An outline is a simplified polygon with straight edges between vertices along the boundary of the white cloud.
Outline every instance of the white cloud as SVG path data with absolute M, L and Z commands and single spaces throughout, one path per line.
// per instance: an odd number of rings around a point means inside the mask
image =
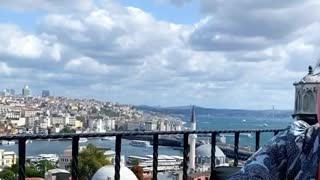
M 64 11 L 86 11 L 91 9 L 94 8 L 94 3 L 90 0 L 67 0 L 69 1 L 61 0 L 52 0 L 54 1 L 48 0 L 14 0 L 16 1 L 8 0 L 1 0 L 1 5 L 8 8 L 19 11 L 27 11 L 36 10 L 53 12 Z
M 11 68 L 8 67 L 6 63 L 0 62 L 0 74 L 3 75 L 10 75 L 11 71 L 12 71 Z
M 0 47 L 0 53 L 4 56 L 10 56 L 15 58 L 26 59 L 38 59 L 43 58 L 58 61 L 60 60 L 60 52 L 59 45 L 55 43 L 51 43 L 37 36 L 32 34 L 28 34 L 24 32 L 15 26 L 11 25 L 0 25 L 0 32 L 1 30 L 0 39 L 1 42 Z
M 67 95 L 80 94 L 86 97 L 105 98 L 125 103 L 161 105 L 178 105 L 195 104 L 214 107 L 265 109 L 274 106 L 281 108 L 291 108 L 293 100 L 292 83 L 299 80 L 307 71 L 308 64 L 314 65 L 318 55 L 319 43 L 319 3 L 313 0 L 291 1 L 287 0 L 276 2 L 270 0 L 262 1 L 251 0 L 237 1 L 205 0 L 200 2 L 202 16 L 198 23 L 186 25 L 178 24 L 157 19 L 151 12 L 146 12 L 136 7 L 125 7 L 115 1 L 105 1 L 95 4 L 90 1 L 46 1 L 38 0 L 34 5 L 27 1 L 17 4 L 12 1 L 4 1 L 0 4 L 18 10 L 45 11 L 39 18 L 35 32 L 28 32 L 14 25 L 0 25 L 0 56 L 0 72 L 7 77 L 0 79 L 5 84 L 15 79 L 21 83 L 29 83 L 35 87 L 53 88 L 60 91 L 55 94 Z M 180 6 L 190 1 L 171 1 Z M 68 10 L 73 4 L 75 9 Z M 51 4 L 56 10 L 50 9 Z
M 66 63 L 65 68 L 65 70 L 75 73 L 81 73 L 97 75 L 102 74 L 106 74 L 109 72 L 109 68 L 107 65 L 103 64 L 99 64 L 98 62 L 91 58 L 85 57 L 81 57 L 79 58 L 70 60 L 70 61 Z

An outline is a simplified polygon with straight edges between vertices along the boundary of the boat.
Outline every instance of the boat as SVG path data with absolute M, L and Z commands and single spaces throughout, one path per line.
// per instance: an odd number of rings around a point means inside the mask
M 32 142 L 32 140 L 28 140 L 27 139 L 26 144 L 31 144 Z
M 1 141 L 1 145 L 14 145 L 15 143 L 15 141 L 11 141 L 3 140 Z
M 249 138 L 253 138 L 252 134 L 250 133 L 242 133 L 239 135 L 244 136 L 245 136 Z
M 80 138 L 79 141 L 79 143 L 83 143 L 88 141 L 88 139 L 86 138 Z
M 245 122 L 248 120 L 244 119 L 241 121 Z
M 265 124 L 258 125 L 261 127 L 268 127 L 269 125 L 265 123 Z
M 148 141 L 132 140 L 130 143 L 130 145 L 134 146 L 143 147 L 151 147 L 150 142 Z
M 100 139 L 103 140 L 109 140 L 112 141 L 110 140 L 115 140 L 115 136 L 107 136 Z

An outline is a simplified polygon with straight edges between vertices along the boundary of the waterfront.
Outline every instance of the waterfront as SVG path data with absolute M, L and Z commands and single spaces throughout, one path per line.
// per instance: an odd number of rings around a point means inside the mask
M 254 111 L 250 112 L 244 111 L 239 112 L 237 111 L 233 111 L 237 113 L 232 113 L 228 112 L 228 114 L 221 113 L 217 113 L 205 114 L 201 113 L 197 114 L 197 129 L 201 130 L 206 129 L 251 129 L 274 128 L 282 128 L 287 127 L 292 120 L 290 116 L 290 112 L 284 111 L 269 112 L 263 111 Z M 30 144 L 27 144 L 27 155 L 30 156 L 45 153 L 45 154 L 49 153 L 58 154 L 58 155 L 62 154 L 65 149 L 71 146 L 71 141 L 44 141 L 34 141 Z M 152 148 L 136 147 L 129 145 L 130 140 L 122 139 L 122 154 L 126 156 L 133 155 L 141 156 L 148 155 L 152 154 Z M 108 147 L 114 150 L 114 146 L 115 142 L 111 140 L 104 141 L 100 139 L 89 139 L 89 141 L 84 143 L 80 143 L 80 145 L 86 145 L 90 143 L 94 144 L 98 146 Z M 252 134 L 251 138 L 247 136 L 240 136 L 240 146 L 249 146 L 254 147 L 255 143 L 255 134 Z M 159 154 L 176 155 L 182 155 L 182 152 L 179 150 L 175 150 L 171 147 L 165 147 L 161 146 L 159 149 Z M 261 133 L 261 144 L 265 143 L 269 139 L 272 137 L 273 133 Z M 18 149 L 17 144 L 10 146 L 0 146 L 0 149 L 11 150 L 17 153 Z M 233 136 L 234 135 L 230 134 L 226 137 L 227 143 L 233 143 Z M 188 121 L 187 117 L 183 120 Z M 268 124 L 268 126 L 263 126 L 264 124 Z
M 63 141 L 52 141 L 36 140 L 38 141 L 33 141 L 33 143 L 29 144 L 26 145 L 26 150 L 27 156 L 34 156 L 40 154 L 58 154 L 58 155 L 62 154 L 65 149 L 69 147 L 70 149 L 71 147 L 71 140 Z M 137 147 L 129 145 L 130 141 L 131 140 L 127 140 L 123 139 L 122 142 L 122 155 L 128 156 L 129 155 L 134 155 L 141 156 L 149 154 L 150 156 L 152 153 L 152 147 Z M 80 146 L 84 146 L 89 144 L 91 143 L 97 146 L 106 147 L 110 148 L 115 151 L 114 147 L 115 141 L 107 141 L 99 139 L 89 139 L 88 141 L 84 143 L 80 143 Z M 181 155 L 182 153 L 178 150 L 174 150 L 170 147 L 166 147 L 160 146 L 159 149 L 159 154 L 176 155 Z M 18 146 L 16 143 L 15 145 L 7 146 L 0 146 L 0 149 L 4 149 L 8 151 L 13 151 L 17 153 L 18 153 Z

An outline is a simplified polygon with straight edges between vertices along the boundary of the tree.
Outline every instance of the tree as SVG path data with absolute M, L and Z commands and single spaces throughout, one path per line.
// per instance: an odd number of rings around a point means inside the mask
M 138 179 L 139 180 L 144 180 L 144 174 L 143 176 L 144 172 L 142 167 L 138 165 L 134 165 L 131 169 L 131 171 L 135 174 Z
M 10 168 L 7 168 L 3 169 L 0 173 L 0 179 L 10 180 L 14 180 L 16 179 L 15 174 Z
M 137 165 L 137 167 L 140 163 L 139 159 L 133 159 L 131 163 L 133 166 Z
M 46 172 L 51 169 L 54 169 L 55 167 L 55 165 L 51 162 L 47 160 L 41 160 L 35 165 L 28 164 L 25 168 L 25 173 L 26 177 L 39 177 L 44 178 L 45 172 Z M 12 172 L 13 176 L 14 175 L 18 173 L 18 161 L 17 159 L 17 163 L 13 165 L 10 167 L 6 167 L 5 170 Z M 11 174 L 12 173 L 6 172 L 3 173 L 6 173 L 4 177 L 5 177 Z M 2 177 L 1 174 L 2 172 L 0 172 L 0 178 Z M 7 180 L 7 178 L 4 179 Z
M 38 162 L 36 166 L 36 168 L 40 175 L 40 177 L 44 177 L 44 175 L 47 171 L 55 168 L 55 165 L 51 162 L 47 160 L 42 160 Z
M 111 163 L 107 158 L 107 157 L 108 156 L 104 155 L 104 151 L 91 144 L 89 144 L 83 151 L 79 153 L 79 172 L 80 180 L 87 180 L 91 179 L 95 172 L 97 171 L 102 167 L 106 165 L 110 165 Z
M 32 166 L 26 166 L 25 169 L 25 173 L 26 177 L 44 177 L 44 174 L 41 174 L 41 173 L 36 167 Z
M 75 131 L 68 126 L 65 126 L 64 128 L 60 130 L 60 133 L 74 133 Z

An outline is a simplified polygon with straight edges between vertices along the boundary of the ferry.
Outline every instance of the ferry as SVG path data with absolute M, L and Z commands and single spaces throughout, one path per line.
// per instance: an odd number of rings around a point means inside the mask
M 134 146 L 143 147 L 151 147 L 150 142 L 148 141 L 132 140 L 130 143 L 130 145 Z
M 54 163 L 58 162 L 59 158 L 57 154 L 40 154 L 36 156 L 31 156 L 27 157 L 28 161 L 29 159 L 31 163 L 36 163 L 40 161 L 45 160 L 53 162 L 56 162 Z
M 241 136 L 245 136 L 249 138 L 253 138 L 252 134 L 250 133 L 240 133 Z
M 115 136 L 107 136 L 100 139 L 103 140 L 111 140 L 109 141 L 114 140 L 116 139 Z
M 180 166 L 183 161 L 183 157 L 179 156 L 178 156 L 158 155 L 158 170 L 159 172 L 176 171 L 180 169 Z M 128 156 L 127 161 L 128 167 L 130 167 L 134 166 L 137 161 L 139 162 L 139 166 L 143 168 L 144 172 L 152 172 L 153 159 L 153 155 L 148 155 L 144 156 Z
M 88 139 L 86 138 L 80 138 L 79 141 L 79 143 L 84 143 L 88 141 Z

